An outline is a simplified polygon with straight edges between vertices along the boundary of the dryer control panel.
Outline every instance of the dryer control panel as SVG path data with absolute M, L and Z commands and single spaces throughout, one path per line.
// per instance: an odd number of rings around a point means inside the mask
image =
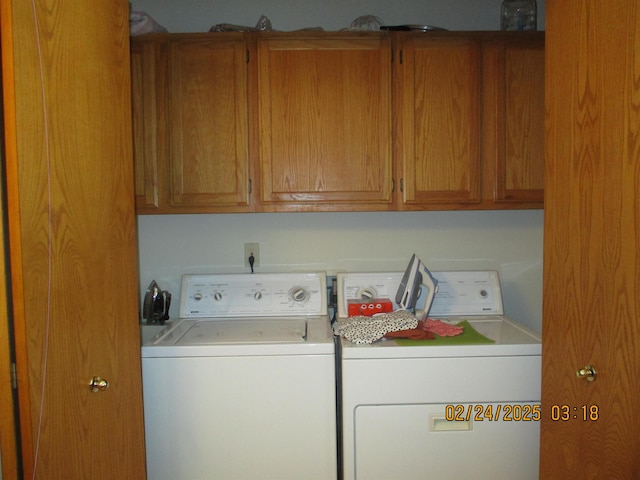
M 497 271 L 431 271 L 432 275 L 438 280 L 438 291 L 434 297 L 429 316 L 436 318 L 439 317 L 481 315 L 503 315 L 504 313 L 499 276 Z M 369 272 L 365 273 L 339 273 L 337 278 L 338 284 L 338 317 L 343 318 L 349 317 L 348 308 L 349 301 L 358 300 L 367 300 L 373 298 L 389 298 L 394 304 L 394 309 L 399 308 L 395 302 L 395 297 L 402 278 L 403 272 Z M 418 298 L 417 308 L 424 304 L 424 299 L 422 293 Z

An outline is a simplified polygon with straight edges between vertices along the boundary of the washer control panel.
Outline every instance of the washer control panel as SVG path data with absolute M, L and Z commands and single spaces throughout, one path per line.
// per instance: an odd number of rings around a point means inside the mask
M 438 280 L 438 291 L 435 295 L 429 314 L 430 318 L 467 315 L 504 315 L 499 275 L 497 271 L 443 271 L 437 272 L 431 271 L 432 275 Z M 370 272 L 368 273 L 339 273 L 337 277 L 338 287 L 338 317 L 343 318 L 349 317 L 348 306 L 350 300 L 364 301 L 373 298 L 386 298 L 392 301 L 394 310 L 398 308 L 395 297 L 404 272 Z M 415 307 L 420 308 L 425 304 L 421 294 Z
M 326 273 L 270 273 L 268 274 L 195 274 L 183 275 L 182 279 L 180 305 L 180 318 L 271 316 L 319 316 L 327 314 L 327 304 Z

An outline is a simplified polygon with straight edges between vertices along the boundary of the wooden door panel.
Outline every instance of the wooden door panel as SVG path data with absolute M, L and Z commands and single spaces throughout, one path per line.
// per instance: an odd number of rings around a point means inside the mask
M 299 38 L 260 38 L 258 42 L 260 145 L 262 192 L 261 200 L 265 203 L 299 203 L 368 202 L 387 203 L 391 202 L 391 67 L 389 38 L 384 36 L 342 38 L 307 37 Z
M 640 9 L 636 1 L 629 0 L 605 4 L 596 0 L 566 1 L 549 3 L 547 10 L 547 133 L 546 137 L 543 356 L 541 447 L 541 478 L 608 478 L 631 479 L 640 477 L 640 294 L 640 67 L 636 57 L 640 47 Z M 596 380 L 592 382 L 577 378 L 575 371 L 591 363 L 597 370 Z M 582 406 L 587 406 L 590 418 L 582 419 Z
M 495 158 L 495 175 L 490 179 L 494 185 L 492 193 L 493 202 L 529 202 L 543 204 L 544 188 L 544 37 L 537 36 L 520 40 L 516 38 L 506 39 L 490 46 L 485 50 L 485 66 L 489 72 L 485 80 L 490 85 L 486 87 L 490 93 L 485 100 L 485 108 L 483 114 L 483 124 L 485 128 L 491 128 L 494 132 L 486 132 L 485 162 L 490 163 L 490 159 Z M 490 117 L 495 111 L 495 119 Z
M 537 199 L 542 195 L 544 169 L 542 164 L 544 144 L 544 43 L 538 48 L 507 48 L 505 55 L 506 73 L 506 84 L 510 90 L 506 92 L 505 119 L 506 132 L 505 137 L 505 176 L 503 180 L 506 197 L 513 191 L 536 191 Z
M 248 205 L 248 173 L 247 50 L 244 38 L 241 34 L 225 34 L 224 38 L 187 36 L 182 39 L 173 38 L 169 43 L 169 80 L 168 85 L 169 105 L 168 110 L 171 187 L 170 202 L 171 206 L 235 206 Z
M 152 41 L 137 41 L 134 36 L 131 46 L 132 117 L 136 206 L 139 211 L 155 210 L 159 206 L 158 179 L 158 132 L 156 94 L 157 87 L 156 74 L 156 59 L 157 45 Z
M 403 41 L 399 83 L 401 90 L 403 187 L 405 204 L 438 203 L 476 203 L 480 201 L 480 84 L 480 53 L 478 43 L 468 39 L 439 39 L 433 40 L 411 36 Z
M 24 477 L 39 479 L 85 478 L 104 479 L 120 478 L 141 479 L 145 477 L 144 440 L 138 312 L 137 247 L 134 202 L 128 16 L 128 3 L 122 0 L 81 6 L 36 1 L 32 3 L 11 2 L 11 17 L 2 17 L 4 54 L 6 22 L 11 22 L 14 60 L 9 73 L 3 70 L 8 118 L 5 134 L 7 141 L 8 208 L 12 283 L 12 301 L 15 329 Z M 110 381 L 109 390 L 92 394 L 87 383 L 96 374 Z

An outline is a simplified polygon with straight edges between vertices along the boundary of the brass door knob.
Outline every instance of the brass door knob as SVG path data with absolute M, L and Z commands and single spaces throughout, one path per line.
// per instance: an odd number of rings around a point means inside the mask
M 577 370 L 576 375 L 578 378 L 585 379 L 588 381 L 594 381 L 596 378 L 597 372 L 595 368 L 591 365 L 587 365 L 581 369 Z
M 105 391 L 109 386 L 109 382 L 106 380 L 98 376 L 95 376 L 90 379 L 89 385 L 91 392 L 95 393 L 99 391 Z

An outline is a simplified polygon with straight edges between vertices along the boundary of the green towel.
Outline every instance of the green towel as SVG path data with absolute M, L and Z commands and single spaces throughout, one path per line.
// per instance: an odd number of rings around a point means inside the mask
M 463 327 L 463 331 L 460 335 L 448 337 L 443 337 L 436 335 L 433 340 L 421 340 L 399 339 L 395 339 L 397 344 L 403 346 L 407 346 L 428 345 L 433 346 L 456 345 L 485 344 L 491 344 L 496 342 L 490 339 L 476 331 L 467 320 L 463 320 L 455 325 Z

